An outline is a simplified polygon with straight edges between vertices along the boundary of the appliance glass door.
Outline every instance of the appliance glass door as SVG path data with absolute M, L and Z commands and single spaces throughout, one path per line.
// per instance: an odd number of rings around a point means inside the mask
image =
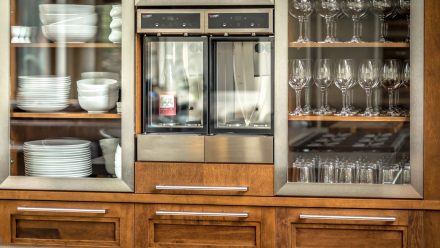
M 206 132 L 206 116 L 207 72 L 206 68 L 207 64 L 207 39 L 203 37 L 145 37 L 144 44 L 144 82 L 143 86 L 144 106 L 143 114 L 145 131 L 148 133 L 161 132 L 181 132 L 202 133 Z
M 272 95 L 273 81 L 273 39 L 270 37 L 236 37 L 234 38 L 211 38 L 211 42 L 212 54 L 214 62 L 212 65 L 212 88 L 211 99 L 213 102 L 211 109 L 212 133 L 241 133 L 272 134 L 273 110 L 273 99 Z

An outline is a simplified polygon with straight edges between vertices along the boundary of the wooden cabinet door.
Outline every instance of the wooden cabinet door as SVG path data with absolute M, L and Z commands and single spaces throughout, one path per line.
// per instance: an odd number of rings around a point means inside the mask
M 325 247 L 340 248 L 346 247 L 353 248 L 361 247 L 390 248 L 403 248 L 408 247 L 408 226 L 409 212 L 404 210 L 367 210 L 345 209 L 295 209 L 281 208 L 277 210 L 277 247 L 282 248 L 288 248 L 314 247 L 327 248 Z
M 273 177 L 273 165 L 269 164 L 218 164 L 196 163 L 150 163 L 138 162 L 135 166 L 135 189 L 136 193 L 153 193 L 176 194 L 199 194 L 222 195 L 270 196 L 273 196 Z
M 133 247 L 133 242 L 134 238 L 133 233 L 134 204 L 93 203 L 20 201 L 7 201 L 2 203 L 4 211 L 1 214 L 1 219 L 5 226 L 10 226 L 1 232 L 4 245 L 58 246 L 65 247 L 86 246 L 87 247 Z
M 136 247 L 195 247 L 200 248 L 204 247 L 217 248 L 267 248 L 274 247 L 275 212 L 274 208 L 266 208 L 233 206 L 175 205 L 156 204 L 152 205 L 139 204 L 135 206 L 136 242 Z

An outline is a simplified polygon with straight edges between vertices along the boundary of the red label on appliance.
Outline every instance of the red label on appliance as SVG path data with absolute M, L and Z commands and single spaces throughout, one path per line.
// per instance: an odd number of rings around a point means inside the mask
M 159 97 L 159 115 L 164 116 L 175 116 L 176 114 L 176 96 L 173 94 L 168 94 L 164 93 L 166 94 L 160 94 Z

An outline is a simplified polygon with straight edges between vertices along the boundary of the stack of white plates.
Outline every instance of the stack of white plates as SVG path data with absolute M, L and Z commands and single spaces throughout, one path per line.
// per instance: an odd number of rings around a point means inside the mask
M 25 111 L 40 112 L 53 112 L 63 110 L 68 106 L 69 102 L 71 80 L 69 76 L 18 76 L 17 103 L 17 107 Z
M 49 140 L 41 140 L 25 142 L 24 145 L 25 170 L 26 176 L 62 177 L 84 177 L 92 174 L 91 149 L 91 142 L 84 140 L 53 139 Z
M 48 39 L 55 42 L 75 42 L 79 43 L 86 42 L 96 37 L 98 16 L 95 12 L 95 6 L 91 5 L 63 4 L 39 4 L 40 15 L 40 19 L 43 25 L 42 28 L 43 35 Z

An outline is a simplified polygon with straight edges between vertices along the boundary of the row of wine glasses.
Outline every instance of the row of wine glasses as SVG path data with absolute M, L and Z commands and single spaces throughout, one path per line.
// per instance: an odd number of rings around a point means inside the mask
M 352 184 L 356 183 L 363 184 L 411 184 L 411 170 L 409 162 L 406 160 L 390 162 L 389 160 L 381 159 L 375 161 L 361 158 L 346 158 L 342 157 L 330 158 L 323 158 L 317 156 L 314 158 L 305 158 L 299 157 L 295 159 L 290 168 L 289 181 L 293 182 L 308 183 L 337 183 Z
M 356 115 L 367 116 L 377 116 L 381 115 L 390 116 L 406 116 L 409 114 L 407 110 L 399 109 L 394 106 L 394 102 L 397 101 L 394 96 L 395 91 L 402 87 L 408 88 L 410 83 L 410 64 L 408 60 L 402 61 L 395 59 L 384 60 L 383 64 L 380 60 L 368 59 L 362 61 L 357 67 L 354 59 L 341 59 L 335 62 L 331 59 L 320 59 L 316 60 L 313 74 L 312 71 L 312 61 L 309 59 L 295 59 L 289 61 L 289 75 L 288 80 L 289 86 L 296 92 L 296 107 L 294 111 L 289 113 L 289 115 L 296 116 L 308 115 L 313 114 L 322 116 L 327 115 L 350 116 Z M 366 94 L 366 109 L 360 114 L 354 107 L 347 104 L 347 99 L 351 95 L 347 93 L 357 85 L 363 88 Z M 318 109 L 313 111 L 310 106 L 310 101 L 306 97 L 306 105 L 303 109 L 301 106 L 301 93 L 304 87 L 311 88 L 312 80 L 320 91 L 321 99 Z M 373 108 L 371 103 L 372 91 L 380 85 L 386 89 L 389 95 L 389 103 L 388 110 L 382 111 Z M 336 114 L 327 103 L 327 93 L 329 86 L 334 84 L 342 91 L 342 110 Z
M 360 20 L 366 16 L 369 10 L 377 16 L 380 23 L 378 42 L 387 42 L 385 37 L 387 28 L 386 29 L 385 18 L 397 13 L 400 13 L 406 16 L 408 24 L 408 32 L 406 41 L 409 42 L 410 9 L 410 0 L 291 0 L 288 13 L 299 21 L 299 36 L 296 42 L 300 43 L 309 42 L 308 33 L 308 26 L 309 18 L 314 10 L 326 21 L 326 37 L 322 43 L 328 43 L 337 42 L 336 35 L 336 20 L 344 15 L 352 19 L 353 23 L 353 38 L 348 42 L 353 43 L 362 42 L 361 36 L 362 28 Z

